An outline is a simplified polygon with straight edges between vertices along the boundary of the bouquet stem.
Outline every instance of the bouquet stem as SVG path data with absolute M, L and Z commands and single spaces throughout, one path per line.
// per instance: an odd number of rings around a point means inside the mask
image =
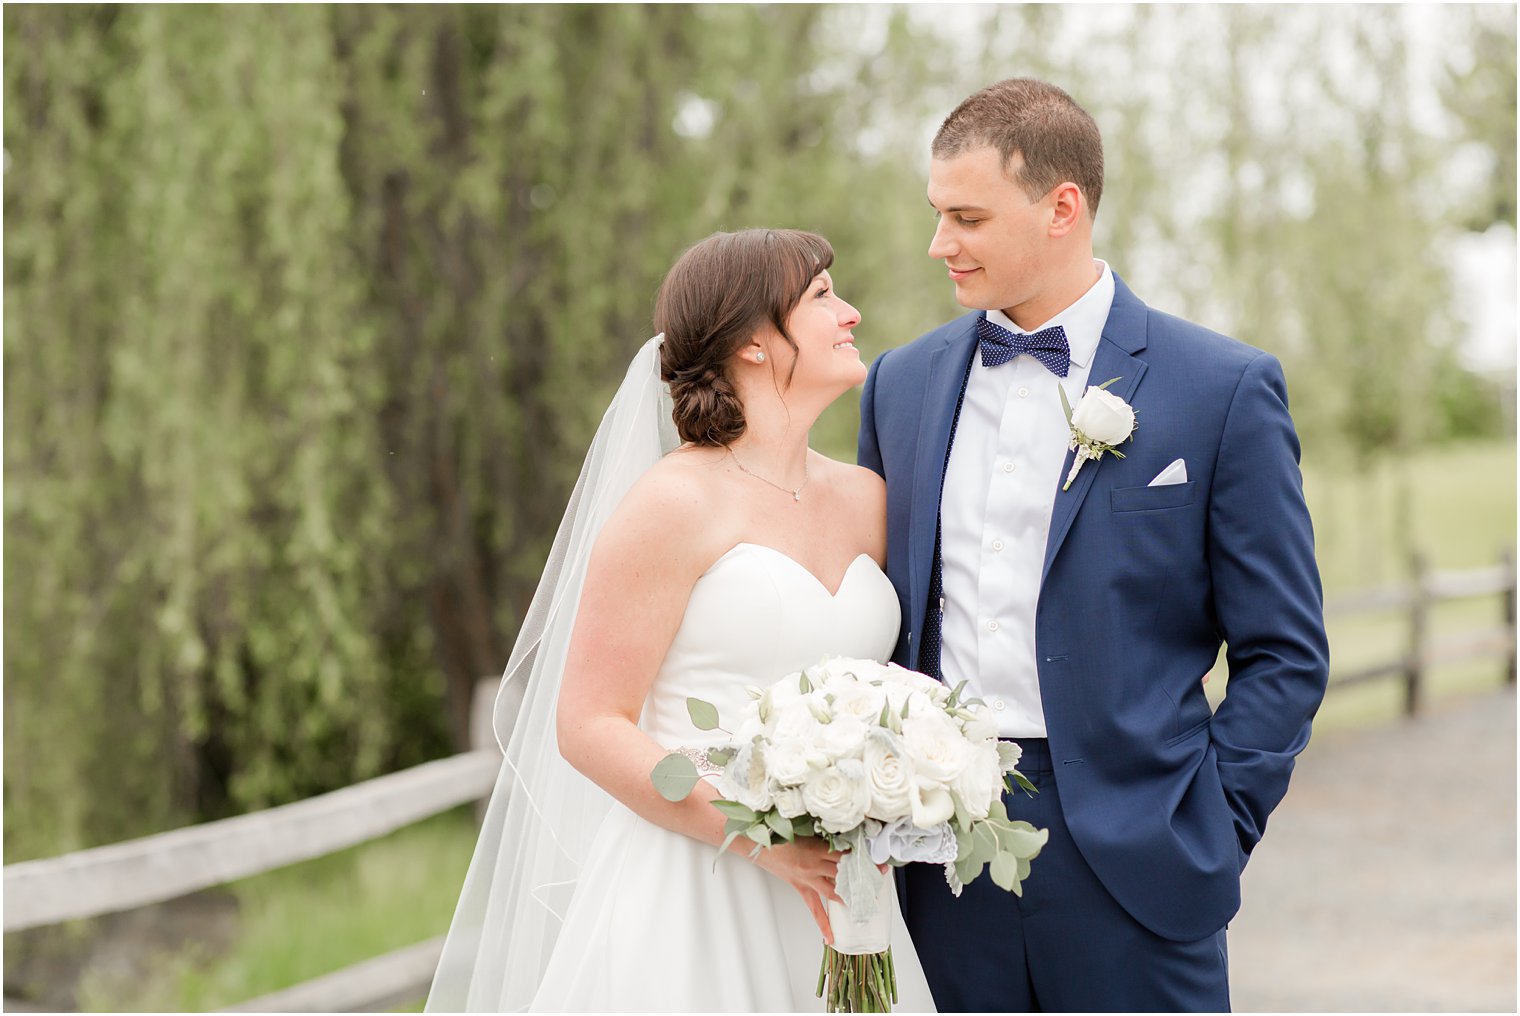
M 898 999 L 897 983 L 890 947 L 884 952 L 854 955 L 841 953 L 826 944 L 816 994 L 825 998 L 827 1013 L 888 1013 Z

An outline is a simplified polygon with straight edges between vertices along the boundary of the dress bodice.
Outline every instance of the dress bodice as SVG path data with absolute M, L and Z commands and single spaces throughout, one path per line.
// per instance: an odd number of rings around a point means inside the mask
M 750 701 L 745 686 L 763 687 L 832 655 L 887 660 L 896 642 L 900 623 L 898 600 L 890 581 L 870 557 L 862 553 L 850 564 L 834 594 L 796 560 L 771 547 L 741 541 L 723 555 L 695 582 L 681 623 L 650 692 L 639 725 L 666 748 L 713 744 L 714 734 L 694 727 L 686 706 L 688 696 L 716 705 L 722 726 L 732 731 L 742 708 Z

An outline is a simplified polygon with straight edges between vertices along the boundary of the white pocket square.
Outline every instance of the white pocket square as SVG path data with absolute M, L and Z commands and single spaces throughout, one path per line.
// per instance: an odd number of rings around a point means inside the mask
M 1184 460 L 1180 458 L 1171 463 L 1156 476 L 1147 486 L 1153 487 L 1180 484 L 1187 482 L 1187 472 Z

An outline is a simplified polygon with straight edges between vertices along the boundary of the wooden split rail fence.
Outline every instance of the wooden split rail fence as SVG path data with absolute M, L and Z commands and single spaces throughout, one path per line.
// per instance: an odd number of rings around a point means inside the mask
M 492 791 L 502 758 L 489 731 L 497 679 L 489 678 L 477 688 L 471 750 L 299 802 L 241 816 L 51 858 L 4 865 L 4 929 L 7 933 L 117 912 L 156 903 L 351 847 L 465 803 L 479 802 Z M 1326 620 L 1407 611 L 1409 637 L 1399 653 L 1385 662 L 1332 674 L 1331 689 L 1394 677 L 1402 679 L 1406 713 L 1417 714 L 1425 695 L 1425 677 L 1432 666 L 1497 655 L 1507 661 L 1507 681 L 1516 681 L 1516 581 L 1513 551 L 1495 566 L 1463 572 L 1430 571 L 1417 561 L 1414 581 L 1333 600 L 1326 604 Z M 417 1002 L 427 991 L 444 941 L 441 936 L 240 1004 L 227 1012 L 338 1012 L 381 1011 Z M 1498 596 L 1502 605 L 1493 625 L 1438 641 L 1430 637 L 1430 612 L 1436 604 L 1454 600 Z M 26 1000 L 5 998 L 7 1011 L 27 1011 Z

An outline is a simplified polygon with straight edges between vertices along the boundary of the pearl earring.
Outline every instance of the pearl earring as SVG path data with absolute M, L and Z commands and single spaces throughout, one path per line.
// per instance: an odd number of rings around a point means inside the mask
M 765 360 L 765 355 L 763 351 L 757 352 L 755 360 L 756 363 L 763 363 Z

